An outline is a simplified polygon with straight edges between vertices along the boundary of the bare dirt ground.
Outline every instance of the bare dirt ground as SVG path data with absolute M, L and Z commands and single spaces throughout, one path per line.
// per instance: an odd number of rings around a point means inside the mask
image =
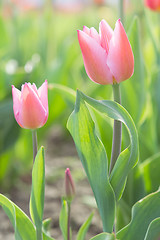
M 52 218 L 51 232 L 51 236 L 58 240 L 63 240 L 63 238 L 59 226 L 59 215 L 61 207 L 61 198 L 64 193 L 64 173 L 66 168 L 69 167 L 71 171 L 73 179 L 74 179 L 76 188 L 76 195 L 74 200 L 73 200 L 71 212 L 71 223 L 73 234 L 72 240 L 76 240 L 76 236 L 77 232 L 81 225 L 87 218 L 93 210 L 95 213 L 91 225 L 87 234 L 86 239 L 87 240 L 94 236 L 102 231 L 102 226 L 100 218 L 96 208 L 96 205 L 93 196 L 92 191 L 88 182 L 80 161 L 78 158 L 74 144 L 71 138 L 67 138 L 62 135 L 59 130 L 55 130 L 49 135 L 45 146 L 46 152 L 45 151 L 46 167 L 46 179 L 45 198 L 44 219 L 48 218 Z M 30 188 L 30 184 L 25 181 L 18 181 L 16 187 L 9 193 L 8 197 L 18 205 L 29 217 L 29 206 Z M 13 228 L 4 212 L 0 208 L 0 240 L 14 240 L 14 235 Z

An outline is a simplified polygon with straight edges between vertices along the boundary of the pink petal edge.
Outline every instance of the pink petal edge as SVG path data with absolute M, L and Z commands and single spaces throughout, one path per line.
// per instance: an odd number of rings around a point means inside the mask
M 133 54 L 132 49 L 125 31 L 120 19 L 116 21 L 116 23 L 113 35 L 111 39 L 109 49 L 107 61 L 107 65 L 108 65 L 116 81 L 116 82 L 120 83 L 120 82 L 130 78 L 132 76 L 134 69 L 134 58 Z

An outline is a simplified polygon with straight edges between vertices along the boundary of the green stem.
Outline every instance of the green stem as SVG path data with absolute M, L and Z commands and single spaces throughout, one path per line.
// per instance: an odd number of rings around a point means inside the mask
M 159 25 L 160 21 L 160 13 L 158 13 L 158 22 L 159 26 L 157 27 L 159 27 L 158 32 L 158 46 L 160 46 L 160 23 Z M 158 54 L 158 58 L 157 63 L 158 61 L 159 76 L 158 81 L 160 78 L 160 47 L 157 47 Z
M 124 25 L 124 0 L 119 0 L 119 16 L 123 25 Z
M 112 147 L 112 151 L 110 165 L 110 174 L 112 170 L 120 153 L 121 149 L 121 141 L 122 129 L 122 125 L 120 121 L 114 120 L 113 134 Z M 119 84 L 113 84 L 113 89 L 114 101 L 120 104 L 121 104 L 121 101 L 120 88 Z
M 43 228 L 36 228 L 36 239 L 39 240 L 43 240 L 42 229 Z
M 71 203 L 69 202 L 67 202 L 68 206 L 68 217 L 67 230 L 67 240 L 70 240 L 70 217 L 71 207 Z
M 33 149 L 33 161 L 34 161 L 37 154 L 37 131 L 36 130 L 32 130 L 32 135 Z

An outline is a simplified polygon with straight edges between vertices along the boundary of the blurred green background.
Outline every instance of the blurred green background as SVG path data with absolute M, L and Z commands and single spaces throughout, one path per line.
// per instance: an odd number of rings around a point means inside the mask
M 78 88 L 86 94 L 97 99 L 112 99 L 112 86 L 103 86 L 93 83 L 88 77 L 85 71 L 81 53 L 77 38 L 77 29 L 82 29 L 84 24 L 89 27 L 93 26 L 98 30 L 99 23 L 103 18 L 114 28 L 116 20 L 119 18 L 118 1 L 105 1 L 101 0 L 87 1 L 70 1 L 64 3 L 59 1 L 42 1 L 40 5 L 31 5 L 24 2 L 16 1 L 1 1 L 0 6 L 0 183 L 1 189 L 10 188 L 17 176 L 25 174 L 31 169 L 32 159 L 31 134 L 29 130 L 21 129 L 15 121 L 12 108 L 12 103 L 11 84 L 20 89 L 23 82 L 35 82 L 38 88 L 47 78 L 49 85 L 49 115 L 48 122 L 42 129 L 38 130 L 39 146 L 44 143 L 51 128 L 60 124 L 66 139 L 71 138 L 66 128 L 66 123 L 68 118 L 74 107 L 74 99 L 69 92 L 60 89 L 57 84 L 76 90 Z M 125 20 L 124 25 L 133 49 L 135 61 L 135 69 L 133 77 L 131 79 L 121 83 L 122 104 L 132 116 L 138 130 L 140 147 L 140 163 L 134 170 L 129 177 L 124 197 L 120 203 L 122 210 L 127 212 L 126 201 L 128 206 L 132 206 L 134 202 L 150 192 L 157 190 L 160 184 L 159 171 L 160 173 L 160 127 L 159 123 L 160 111 L 160 55 L 159 51 L 160 41 L 160 37 L 159 14 L 144 8 L 143 1 L 135 0 L 129 1 L 125 1 Z M 112 136 L 112 131 L 113 121 L 105 119 L 95 112 L 94 118 L 97 124 L 97 129 L 106 149 L 107 153 L 110 159 Z M 123 128 L 123 148 L 128 145 L 128 136 L 126 130 Z M 123 225 L 125 220 L 120 223 Z

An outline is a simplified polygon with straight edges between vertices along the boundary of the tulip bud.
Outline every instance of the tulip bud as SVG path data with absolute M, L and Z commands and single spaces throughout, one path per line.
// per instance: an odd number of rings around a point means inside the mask
M 13 106 L 14 115 L 17 122 L 22 128 L 33 129 L 39 128 L 43 126 L 46 122 L 48 118 L 48 86 L 47 79 L 38 90 L 35 84 L 31 85 L 31 83 L 25 83 L 21 88 L 21 92 L 12 85 Z
M 144 0 L 146 7 L 147 7 L 154 11 L 160 11 L 160 0 Z
M 120 83 L 120 82 L 125 80 L 131 77 L 133 73 L 134 69 L 134 59 L 132 49 L 120 19 L 116 23 L 114 32 L 104 19 L 101 21 L 99 27 L 99 34 L 93 27 L 89 29 L 89 28 L 84 26 L 83 31 L 78 30 L 78 38 L 83 58 L 86 71 L 90 79 L 95 82 L 103 85 L 108 84 Z
M 75 193 L 75 188 L 73 180 L 71 175 L 70 170 L 68 167 L 65 172 L 65 188 L 66 200 L 72 201 L 73 197 L 74 199 Z

